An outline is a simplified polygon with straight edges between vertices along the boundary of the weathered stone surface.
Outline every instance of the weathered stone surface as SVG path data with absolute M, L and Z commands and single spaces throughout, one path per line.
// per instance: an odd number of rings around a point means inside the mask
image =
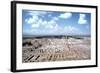
M 27 42 L 31 42 L 31 45 L 28 44 L 27 46 L 23 45 L 22 53 L 23 55 L 22 60 L 24 63 L 31 62 L 38 62 L 53 61 L 62 61 L 67 60 L 65 61 L 70 60 L 86 60 L 91 58 L 91 47 L 90 38 L 85 37 L 84 39 L 68 38 L 69 39 L 65 38 L 60 38 L 62 39 L 58 38 L 41 38 L 37 39 L 35 38 L 34 40 L 34 38 L 30 40 L 31 39 L 24 39 L 24 42 L 23 43 Z

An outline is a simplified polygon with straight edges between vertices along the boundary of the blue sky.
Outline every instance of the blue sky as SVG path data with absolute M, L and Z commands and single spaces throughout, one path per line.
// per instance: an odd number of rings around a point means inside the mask
M 90 35 L 91 33 L 91 14 L 89 13 L 72 12 L 64 12 L 48 11 L 41 11 L 27 10 L 23 10 L 22 13 L 22 17 L 23 31 L 23 35 Z

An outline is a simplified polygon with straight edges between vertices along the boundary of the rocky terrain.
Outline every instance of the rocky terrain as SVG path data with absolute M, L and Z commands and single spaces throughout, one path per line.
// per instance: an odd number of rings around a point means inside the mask
M 22 46 L 23 44 L 22 53 L 22 61 L 23 63 L 36 62 L 57 61 L 73 60 L 84 60 L 91 59 L 91 49 L 90 45 L 91 45 L 90 41 L 91 41 L 89 37 L 79 38 L 74 38 L 72 37 L 68 38 L 64 37 L 60 38 L 53 37 L 55 38 L 46 38 L 40 37 L 42 38 L 37 38 L 23 39 L 23 43 Z

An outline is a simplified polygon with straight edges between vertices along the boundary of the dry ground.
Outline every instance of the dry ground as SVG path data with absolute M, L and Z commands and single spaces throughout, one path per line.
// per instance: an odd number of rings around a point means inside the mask
M 38 62 L 53 61 L 59 61 L 63 60 L 61 61 L 70 60 L 86 60 L 92 58 L 90 57 L 91 55 L 90 42 L 90 38 L 79 39 L 71 38 L 68 39 L 64 38 L 40 38 L 38 39 L 34 38 L 32 39 L 24 39 L 23 41 L 24 45 L 23 43 L 22 55 L 22 59 L 23 63 L 34 62 Z

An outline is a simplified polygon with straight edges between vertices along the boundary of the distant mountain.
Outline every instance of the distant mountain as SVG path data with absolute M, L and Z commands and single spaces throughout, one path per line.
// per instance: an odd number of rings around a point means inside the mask
M 23 38 L 29 38 L 27 37 L 32 38 L 39 38 L 43 37 L 48 38 L 52 38 L 57 37 L 55 38 L 67 37 L 91 37 L 91 35 L 23 35 Z

